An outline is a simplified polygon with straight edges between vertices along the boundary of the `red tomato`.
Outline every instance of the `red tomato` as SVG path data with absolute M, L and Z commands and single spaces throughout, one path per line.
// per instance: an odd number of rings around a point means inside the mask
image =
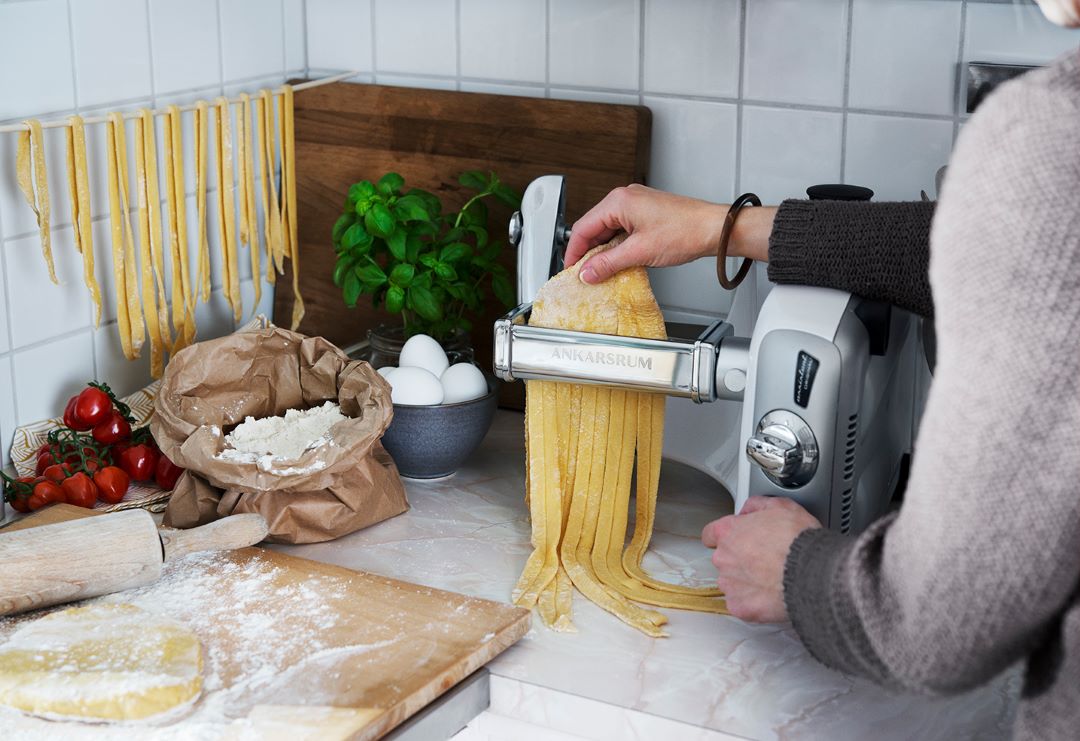
M 154 478 L 157 485 L 166 491 L 170 491 L 175 488 L 175 484 L 184 470 L 175 464 L 167 457 L 163 454 L 159 453 L 159 457 L 156 466 L 155 474 Z
M 74 409 L 75 415 L 79 422 L 86 425 L 85 429 L 98 425 L 107 420 L 113 410 L 112 400 L 105 392 L 98 388 L 88 387 L 78 394 Z
M 36 464 L 35 473 L 40 476 L 45 468 L 55 463 L 59 462 L 58 452 L 54 446 L 44 442 L 39 448 L 36 454 Z
M 94 473 L 93 480 L 98 489 L 99 495 L 102 501 L 111 504 L 119 503 L 123 498 L 129 487 L 130 478 L 124 470 L 115 466 L 107 466 Z
M 153 478 L 157 463 L 157 455 L 147 444 L 136 444 L 125 449 L 118 457 L 119 466 L 128 474 L 133 481 L 147 481 Z
M 86 424 L 78 415 L 76 410 L 78 395 L 70 398 L 65 407 L 63 415 L 63 422 L 66 427 L 78 431 L 85 431 L 90 429 L 92 425 Z
M 51 481 L 42 481 L 34 486 L 33 493 L 29 498 L 27 503 L 30 510 L 35 510 L 40 509 L 48 504 L 63 502 L 65 501 L 65 494 L 61 486 Z
M 128 438 L 131 433 L 131 429 L 130 425 L 117 411 L 113 410 L 105 422 L 99 424 L 93 428 L 92 433 L 93 438 L 99 443 L 106 445 L 112 445 Z
M 6 481 L 4 488 L 4 498 L 11 506 L 17 512 L 25 513 L 30 511 L 28 500 L 32 492 L 33 485 L 36 483 L 35 477 L 29 476 L 23 476 L 14 481 Z
M 99 470 L 105 465 L 103 461 L 95 456 L 96 457 L 87 457 L 83 463 L 78 468 L 91 476 Z
M 79 472 L 64 480 L 61 486 L 67 503 L 87 508 L 92 508 L 98 498 L 98 490 L 92 480 L 84 472 Z
M 66 464 L 53 464 L 45 468 L 42 474 L 46 479 L 57 483 L 61 483 L 70 475 L 71 465 Z

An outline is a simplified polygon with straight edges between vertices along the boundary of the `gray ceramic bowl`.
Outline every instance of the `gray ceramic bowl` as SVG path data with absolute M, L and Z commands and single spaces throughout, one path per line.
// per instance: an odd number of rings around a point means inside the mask
M 438 478 L 452 474 L 481 443 L 491 425 L 497 405 L 496 381 L 485 373 L 489 391 L 485 396 L 469 401 L 440 405 L 408 405 L 394 404 L 394 417 L 382 439 L 383 444 L 394 460 L 401 475 L 409 478 L 424 479 Z

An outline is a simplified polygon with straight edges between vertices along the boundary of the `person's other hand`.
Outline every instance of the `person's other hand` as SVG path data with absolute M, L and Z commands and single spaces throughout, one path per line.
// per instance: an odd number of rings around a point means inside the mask
M 678 265 L 715 253 L 728 207 L 692 198 L 677 195 L 634 184 L 614 190 L 573 225 L 565 257 L 565 265 L 571 266 L 593 247 L 608 242 L 616 233 L 625 232 L 629 235 L 621 244 L 592 257 L 582 268 L 580 276 L 585 283 L 596 283 L 607 279 L 621 270 L 634 266 L 664 267 Z
M 732 615 L 751 622 L 782 622 L 788 619 L 783 596 L 783 577 L 785 561 L 791 546 L 798 535 L 806 529 L 821 527 L 821 523 L 797 503 L 788 498 L 755 496 L 748 499 L 739 514 L 724 517 L 707 524 L 702 533 L 702 541 L 706 547 L 715 548 L 712 561 L 718 572 L 718 586 L 724 593 L 727 605 Z

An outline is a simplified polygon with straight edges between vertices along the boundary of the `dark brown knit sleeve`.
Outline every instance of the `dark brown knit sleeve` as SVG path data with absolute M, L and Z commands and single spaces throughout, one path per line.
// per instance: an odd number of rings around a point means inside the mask
M 933 305 L 928 277 L 930 224 L 934 213 L 933 202 L 862 202 L 785 200 L 778 209 L 770 238 L 768 276 L 775 283 L 801 284 L 839 289 L 867 298 L 884 301 L 927 317 L 933 317 Z

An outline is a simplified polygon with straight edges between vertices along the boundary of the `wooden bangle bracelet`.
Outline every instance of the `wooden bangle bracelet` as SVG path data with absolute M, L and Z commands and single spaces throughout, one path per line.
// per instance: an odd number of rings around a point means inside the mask
M 726 262 L 729 242 L 732 234 L 738 212 L 747 205 L 760 206 L 762 201 L 753 193 L 743 193 L 731 205 L 726 215 L 717 252 L 717 258 L 716 271 L 719 282 L 724 289 L 733 290 L 742 282 L 748 273 L 753 262 L 750 258 L 744 258 L 735 276 L 729 279 L 726 272 Z

